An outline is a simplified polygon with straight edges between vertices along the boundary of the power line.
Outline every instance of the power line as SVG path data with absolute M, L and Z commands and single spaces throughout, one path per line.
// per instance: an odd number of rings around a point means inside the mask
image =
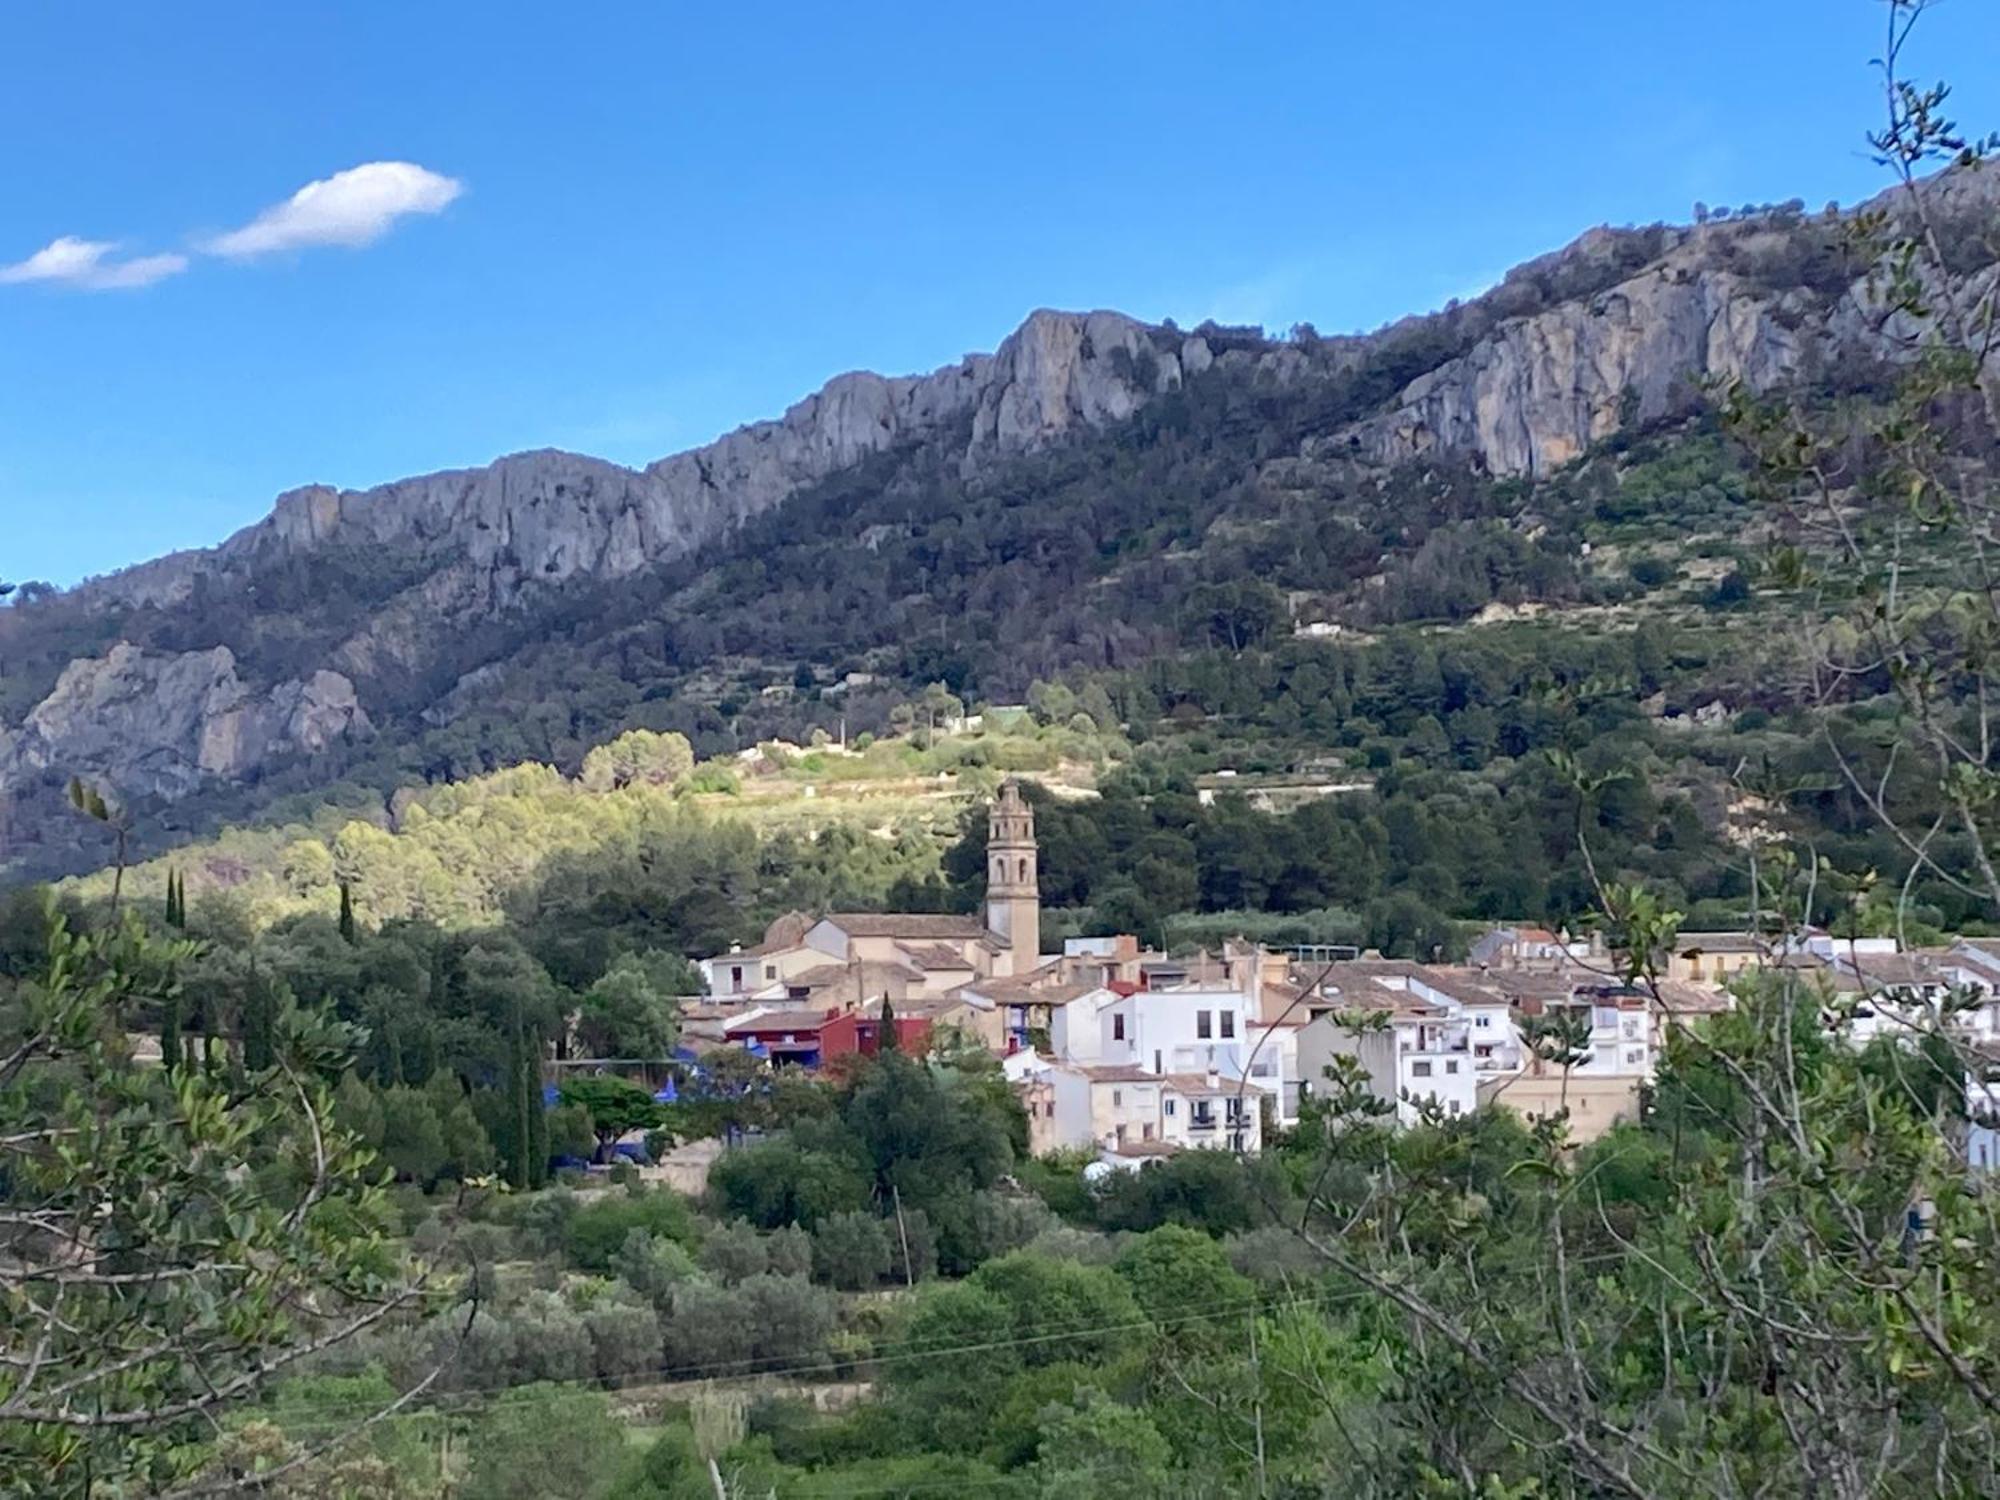
M 1060 1326 L 1030 1335 L 956 1344 L 933 1345 L 914 1339 L 854 1361 L 859 1365 L 903 1364 L 928 1359 L 999 1351 L 1110 1334 L 1172 1328 L 1185 1324 L 1238 1317 L 1264 1307 L 1261 1298 L 1250 1298 L 1169 1317 Z M 712 1364 L 688 1365 L 628 1376 L 515 1382 L 487 1387 L 460 1388 L 445 1395 L 486 1397 L 476 1405 L 485 1406 L 513 1391 L 537 1385 L 611 1392 L 638 1387 L 714 1384 L 718 1380 L 756 1376 L 779 1377 L 825 1373 L 825 1357 L 788 1364 L 769 1364 L 789 1356 L 764 1356 Z M 1373 1292 L 1364 1289 L 1291 1296 L 1278 1305 L 1281 1311 L 1372 1298 Z M 290 1410 L 367 1411 L 380 1404 L 369 1400 L 331 1399 L 291 1405 Z M 453 1415 L 434 1408 L 413 1415 Z

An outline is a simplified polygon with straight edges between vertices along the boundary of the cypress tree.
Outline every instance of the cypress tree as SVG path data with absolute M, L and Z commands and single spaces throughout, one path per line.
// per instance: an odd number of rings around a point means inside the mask
M 526 1034 L 524 1057 L 526 1072 L 525 1084 L 529 1106 L 528 1153 L 529 1183 L 531 1187 L 541 1187 L 547 1184 L 550 1148 L 547 1109 L 542 1096 L 542 1082 L 540 1066 L 541 1042 L 537 1034 L 530 1030 Z
M 181 1000 L 178 983 L 169 981 L 161 1008 L 160 1039 L 162 1066 L 170 1074 L 180 1065 L 182 1041 L 181 1020 Z
M 900 1050 L 900 1042 L 897 1032 L 895 1015 L 889 996 L 885 993 L 881 1005 L 879 1016 L 878 1052 L 886 1053 Z
M 351 945 L 356 941 L 356 930 L 350 883 L 344 880 L 339 885 L 340 902 L 338 922 L 338 930 L 341 937 Z
M 245 997 L 241 1027 L 242 1056 L 245 1068 L 253 1073 L 272 1067 L 275 1060 L 275 1036 L 278 1001 L 273 982 L 257 968 L 253 962 L 248 989 Z
M 524 1029 L 517 1013 L 510 1039 L 508 1088 L 511 1120 L 509 1162 L 509 1180 L 517 1189 L 532 1186 L 529 1166 L 532 1155 L 532 1128 L 527 1081 L 529 1073 Z
M 406 1083 L 400 1024 L 396 1019 L 384 1016 L 382 1024 L 383 1049 L 380 1080 L 385 1087 L 401 1086 Z

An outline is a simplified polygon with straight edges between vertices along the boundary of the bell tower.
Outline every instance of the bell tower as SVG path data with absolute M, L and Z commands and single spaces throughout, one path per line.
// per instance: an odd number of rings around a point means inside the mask
M 1036 842 L 1033 811 L 1014 780 L 1003 783 L 989 811 L 986 922 L 989 929 L 1004 939 L 1008 950 L 1003 973 L 1015 975 L 1027 973 L 1040 965 L 1040 923 Z

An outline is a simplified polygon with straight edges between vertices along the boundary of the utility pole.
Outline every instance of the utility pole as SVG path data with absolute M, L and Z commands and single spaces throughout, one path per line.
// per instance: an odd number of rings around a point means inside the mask
M 906 1288 L 912 1288 L 914 1284 L 914 1268 L 911 1261 L 910 1251 L 905 1222 L 901 1206 L 899 1185 L 892 1184 L 893 1201 L 905 1272 Z
M 1264 1433 L 1261 1370 L 1257 1332 L 1257 1309 L 1253 1306 L 1249 1311 L 1249 1347 L 1253 1386 L 1253 1414 L 1257 1484 L 1256 1492 L 1260 1500 L 1268 1495 Z

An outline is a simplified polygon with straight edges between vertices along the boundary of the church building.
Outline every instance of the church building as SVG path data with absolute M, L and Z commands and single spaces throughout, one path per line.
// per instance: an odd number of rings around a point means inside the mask
M 795 912 L 773 922 L 762 943 L 707 959 L 700 964 L 715 1001 L 755 1001 L 836 1011 L 889 999 L 894 1004 L 941 999 L 980 980 L 1024 977 L 1043 968 L 1034 812 L 1015 781 L 1004 782 L 989 809 L 986 898 L 983 915 L 834 912 L 813 920 Z

